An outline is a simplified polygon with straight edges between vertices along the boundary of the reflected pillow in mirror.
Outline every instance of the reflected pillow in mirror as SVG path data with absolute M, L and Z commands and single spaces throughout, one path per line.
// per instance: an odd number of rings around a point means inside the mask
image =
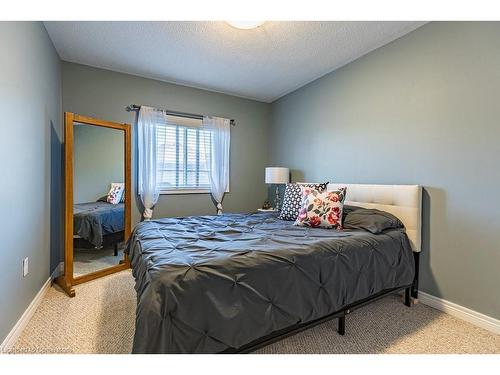
M 107 202 L 112 204 L 116 204 L 120 203 L 122 199 L 125 187 L 124 183 L 111 183 L 111 188 L 107 196 Z

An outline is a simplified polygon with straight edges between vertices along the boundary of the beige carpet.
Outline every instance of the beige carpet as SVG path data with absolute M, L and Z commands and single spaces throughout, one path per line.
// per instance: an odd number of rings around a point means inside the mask
M 74 248 L 74 276 L 80 276 L 116 265 L 124 258 L 122 249 L 118 251 L 118 255 L 114 257 L 114 250 L 112 245 L 101 249 L 89 248 Z
M 419 303 L 411 308 L 405 307 L 398 296 L 389 296 L 354 312 L 346 318 L 346 335 L 342 337 L 336 333 L 336 320 L 325 323 L 259 350 L 259 353 L 500 353 L 500 336 L 491 333 Z M 16 353 L 130 353 L 134 331 L 136 295 L 133 287 L 134 281 L 130 271 L 124 271 L 76 287 L 76 297 L 71 299 L 54 286 L 49 290 L 37 311 L 11 352 Z

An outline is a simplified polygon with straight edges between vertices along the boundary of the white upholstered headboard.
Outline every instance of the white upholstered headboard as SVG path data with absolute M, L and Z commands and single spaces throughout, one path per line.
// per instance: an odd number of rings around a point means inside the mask
M 357 206 L 366 208 L 377 209 L 388 212 L 399 218 L 405 226 L 413 251 L 417 252 L 421 252 L 421 220 L 422 198 L 422 188 L 418 185 L 384 185 L 362 184 L 348 184 L 330 183 L 327 190 L 333 190 L 339 187 L 347 187 L 346 199 L 344 203 L 348 205 Z

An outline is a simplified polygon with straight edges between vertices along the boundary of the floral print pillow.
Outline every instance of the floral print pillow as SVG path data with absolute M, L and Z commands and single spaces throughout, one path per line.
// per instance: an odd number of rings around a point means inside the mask
M 283 220 L 294 221 L 297 219 L 298 213 L 301 207 L 303 193 L 302 191 L 302 187 L 307 187 L 312 188 L 319 191 L 323 191 L 327 189 L 328 182 L 317 184 L 293 183 L 286 184 L 284 196 L 283 203 L 281 207 L 279 215 L 279 219 Z
M 113 204 L 117 204 L 121 202 L 122 198 L 124 195 L 125 184 L 123 183 L 111 183 L 111 188 L 107 196 L 107 202 Z
M 336 190 L 320 192 L 320 191 L 306 187 L 302 187 L 303 196 L 302 205 L 294 225 L 303 226 L 342 229 L 342 218 L 343 204 L 346 193 L 346 187 L 340 188 Z

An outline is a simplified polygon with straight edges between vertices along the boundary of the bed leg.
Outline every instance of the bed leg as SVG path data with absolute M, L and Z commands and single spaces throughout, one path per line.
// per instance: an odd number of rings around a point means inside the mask
M 418 291 L 419 271 L 419 252 L 413 252 L 414 257 L 415 271 L 415 275 L 413 283 L 411 292 L 411 296 L 415 301 L 418 300 Z
M 405 289 L 405 291 L 404 304 L 409 307 L 411 307 L 411 287 L 409 287 Z
M 345 336 L 345 315 L 338 318 L 338 333 L 343 336 L 344 334 Z
M 117 256 L 118 254 L 118 245 L 116 242 L 114 245 L 114 256 Z

